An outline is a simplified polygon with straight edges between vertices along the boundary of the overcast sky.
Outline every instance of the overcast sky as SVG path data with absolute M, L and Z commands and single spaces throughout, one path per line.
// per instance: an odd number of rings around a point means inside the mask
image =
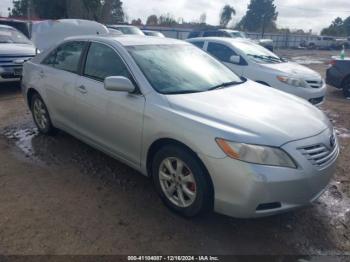
M 191 21 L 198 20 L 201 13 L 207 13 L 207 22 L 211 24 L 218 24 L 220 9 L 226 4 L 230 4 L 236 9 L 237 13 L 233 21 L 237 23 L 245 13 L 250 0 L 159 0 L 123 0 L 123 6 L 130 19 L 140 18 L 145 22 L 146 18 L 151 14 L 155 14 L 159 15 L 169 13 L 173 14 L 176 17 L 182 17 L 187 21 Z M 303 29 L 307 31 L 311 29 L 315 32 L 319 32 L 323 28 L 328 26 L 335 17 L 339 16 L 344 18 L 350 16 L 350 9 L 349 0 L 274 0 L 279 14 L 277 22 L 279 27 L 288 27 L 292 29 Z M 8 7 L 12 6 L 12 0 L 0 0 L 0 11 L 2 15 L 6 15 Z

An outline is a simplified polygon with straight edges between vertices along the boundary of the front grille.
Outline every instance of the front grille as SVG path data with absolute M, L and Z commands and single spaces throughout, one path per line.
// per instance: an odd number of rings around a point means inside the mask
M 337 139 L 334 139 L 334 146 L 327 146 L 323 144 L 319 144 L 301 148 L 299 148 L 299 150 L 313 165 L 321 168 L 326 166 L 330 163 L 337 157 L 339 150 Z
M 27 61 L 34 57 L 34 55 L 0 55 L 0 67 L 6 68 L 9 67 L 20 67 L 23 65 L 20 63 L 15 63 L 16 60 L 23 61 Z
M 320 97 L 318 98 L 313 98 L 309 100 L 310 103 L 314 105 L 317 105 L 323 102 L 324 101 L 324 97 Z
M 323 80 L 306 80 L 307 84 L 312 88 L 316 88 L 314 89 L 320 88 L 322 87 L 324 83 Z

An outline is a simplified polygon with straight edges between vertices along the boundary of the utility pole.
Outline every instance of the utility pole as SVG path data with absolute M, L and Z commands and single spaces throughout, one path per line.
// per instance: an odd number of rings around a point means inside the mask
M 262 17 L 262 37 L 261 35 L 262 39 L 264 38 L 265 30 L 265 14 L 263 14 Z
M 30 21 L 31 19 L 31 0 L 28 0 L 27 9 L 27 20 Z

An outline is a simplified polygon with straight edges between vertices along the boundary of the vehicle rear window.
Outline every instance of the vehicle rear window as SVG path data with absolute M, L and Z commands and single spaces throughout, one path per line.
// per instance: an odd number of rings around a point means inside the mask
M 48 57 L 44 59 L 43 64 L 45 64 L 53 67 L 58 69 L 74 73 L 77 73 L 78 71 L 80 60 L 82 54 L 85 46 L 87 44 L 84 42 L 80 42 L 77 41 L 73 42 L 69 42 L 62 45 L 58 47 L 55 51 L 51 52 L 49 56 Z
M 192 42 L 190 43 L 200 48 L 201 49 L 203 49 L 204 45 L 204 41 L 194 41 L 196 42 Z

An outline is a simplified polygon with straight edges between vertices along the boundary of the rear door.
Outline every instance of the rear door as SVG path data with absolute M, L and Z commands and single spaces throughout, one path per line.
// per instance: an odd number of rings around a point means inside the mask
M 80 129 L 79 131 L 83 136 L 102 149 L 125 160 L 135 165 L 140 165 L 141 142 L 143 122 L 143 116 L 145 101 L 144 96 L 139 92 L 132 94 L 125 92 L 116 92 L 104 90 L 104 78 L 111 76 L 122 76 L 130 79 L 136 85 L 133 77 L 124 61 L 113 48 L 102 43 L 92 42 L 89 48 L 81 77 L 79 78 L 76 90 L 76 101 L 75 108 Z
M 84 49 L 88 42 L 78 41 L 64 43 L 52 52 L 43 60 L 39 74 L 42 90 L 44 90 L 46 103 L 52 119 L 54 123 L 59 127 L 63 127 L 67 129 L 76 129 L 76 117 L 74 113 L 75 97 L 74 99 L 76 83 L 79 77 L 78 74 L 79 67 Z
M 243 77 L 244 73 L 244 66 L 240 63 L 234 63 L 230 61 L 231 56 L 239 56 L 232 48 L 223 44 L 215 42 L 208 41 L 208 43 L 206 49 L 207 52 L 222 62 L 238 75 Z M 242 57 L 241 60 L 243 59 Z

